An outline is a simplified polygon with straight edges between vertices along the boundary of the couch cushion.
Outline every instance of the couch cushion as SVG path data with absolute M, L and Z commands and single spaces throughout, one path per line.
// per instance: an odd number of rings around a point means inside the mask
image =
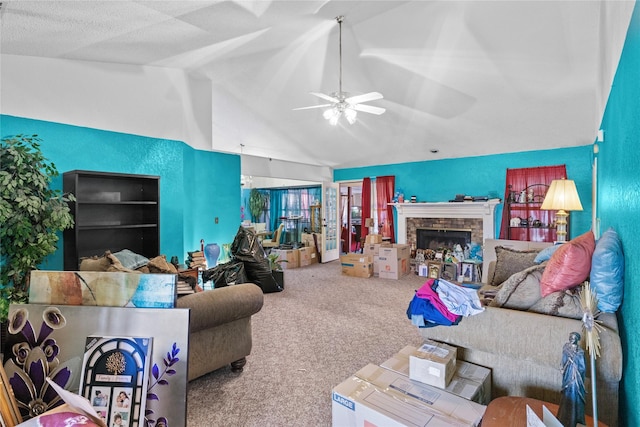
M 501 307 L 519 310 L 527 310 L 541 299 L 540 286 L 541 277 L 544 269 L 544 265 L 536 265 L 514 274 L 501 284 L 497 293 L 489 305 L 495 307 Z
M 595 248 L 592 258 L 590 280 L 591 285 L 597 296 L 598 300 L 598 309 L 603 312 L 615 312 L 621 304 L 623 296 L 624 274 L 624 255 L 622 245 L 617 233 L 613 228 L 609 228 L 600 238 L 597 242 Z
M 589 231 L 561 245 L 550 258 L 544 271 L 541 282 L 541 294 L 544 297 L 554 292 L 573 288 L 579 285 L 588 278 L 591 267 L 591 260 L 595 247 L 595 240 L 592 232 Z
M 514 274 L 534 265 L 535 264 L 534 260 L 539 251 L 537 250 L 518 251 L 500 246 L 495 246 L 496 258 L 496 262 L 493 277 L 489 277 L 489 284 L 496 286 L 501 284 Z

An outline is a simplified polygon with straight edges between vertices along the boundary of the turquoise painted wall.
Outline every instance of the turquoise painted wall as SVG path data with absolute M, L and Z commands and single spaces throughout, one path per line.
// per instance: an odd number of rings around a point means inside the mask
M 457 193 L 478 196 L 496 194 L 503 199 L 507 168 L 517 168 L 566 164 L 568 178 L 575 180 L 577 188 L 584 210 L 580 212 L 571 212 L 571 235 L 576 236 L 591 229 L 592 171 L 592 145 L 579 147 L 506 154 L 416 162 L 334 170 L 334 181 L 359 180 L 365 177 L 392 175 L 396 177 L 396 189 L 402 189 L 406 197 L 417 196 L 418 201 L 429 202 L 441 202 L 453 199 Z M 499 234 L 499 219 L 502 208 L 501 204 L 497 210 L 496 238 Z
M 155 175 L 161 176 L 160 185 L 160 243 L 161 253 L 169 258 L 175 254 L 183 262 L 187 251 L 199 249 L 201 238 L 206 242 L 231 243 L 239 225 L 240 185 L 240 156 L 194 150 L 182 142 L 87 128 L 4 115 L 0 115 L 0 135 L 5 136 L 17 134 L 37 134 L 43 139 L 42 148 L 44 155 L 55 164 L 60 174 L 73 169 Z M 47 259 L 42 268 L 63 269 L 62 241 L 58 251 Z M 53 188 L 62 188 L 62 175 L 51 184 Z M 215 216 L 219 216 L 219 224 L 214 223 Z
M 619 315 L 623 352 L 623 372 L 621 410 L 621 426 L 640 426 L 640 246 L 637 241 L 640 231 L 640 174 L 638 170 L 640 163 L 640 5 L 636 2 L 633 15 L 602 123 L 605 139 L 599 146 L 598 163 L 598 205 L 597 214 L 602 232 L 611 226 L 618 232 L 622 240 L 625 256 L 625 279 L 623 303 Z

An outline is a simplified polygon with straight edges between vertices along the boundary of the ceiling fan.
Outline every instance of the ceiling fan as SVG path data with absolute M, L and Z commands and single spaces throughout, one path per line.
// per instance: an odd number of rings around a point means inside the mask
M 330 107 L 324 111 L 323 116 L 326 119 L 333 125 L 337 125 L 339 118 L 343 115 L 351 125 L 356 122 L 357 111 L 380 115 L 387 111 L 383 108 L 367 105 L 363 105 L 362 103 L 380 99 L 384 96 L 378 92 L 370 92 L 365 94 L 352 96 L 342 90 L 342 23 L 345 16 L 338 16 L 336 19 L 339 25 L 339 57 L 340 61 L 339 90 L 328 95 L 316 92 L 311 92 L 311 94 L 325 100 L 331 103 L 297 108 L 293 110 L 300 110 Z

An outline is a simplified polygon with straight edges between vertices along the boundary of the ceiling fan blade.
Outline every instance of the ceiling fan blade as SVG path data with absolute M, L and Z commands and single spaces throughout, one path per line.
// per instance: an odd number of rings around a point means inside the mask
M 331 102 L 333 103 L 337 103 L 341 101 L 337 98 L 321 93 L 313 92 L 309 92 L 313 95 Z
M 346 102 L 353 105 L 353 104 L 357 104 L 371 101 L 380 99 L 384 98 L 382 94 L 378 92 L 371 92 L 365 94 L 353 96 L 345 99 L 345 103 Z
M 367 105 L 359 104 L 357 104 L 352 106 L 355 110 L 373 114 L 379 115 L 383 114 L 386 110 L 385 108 L 378 107 Z
M 320 104 L 322 105 L 317 105 L 305 107 L 294 108 L 293 110 L 301 110 L 318 108 L 322 108 L 330 106 L 334 104 Z

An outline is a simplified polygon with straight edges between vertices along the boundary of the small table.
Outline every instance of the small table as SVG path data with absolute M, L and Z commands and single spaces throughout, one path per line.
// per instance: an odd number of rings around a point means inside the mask
M 506 426 L 513 427 L 527 427 L 526 416 L 526 405 L 530 406 L 533 411 L 542 419 L 542 405 L 546 406 L 549 411 L 555 415 L 558 409 L 558 405 L 531 398 L 510 396 L 495 398 L 488 405 L 482 420 L 482 427 L 502 427 Z M 589 416 L 585 416 L 585 420 L 588 427 L 593 427 L 593 419 Z M 597 427 L 607 427 L 607 425 L 599 421 Z

